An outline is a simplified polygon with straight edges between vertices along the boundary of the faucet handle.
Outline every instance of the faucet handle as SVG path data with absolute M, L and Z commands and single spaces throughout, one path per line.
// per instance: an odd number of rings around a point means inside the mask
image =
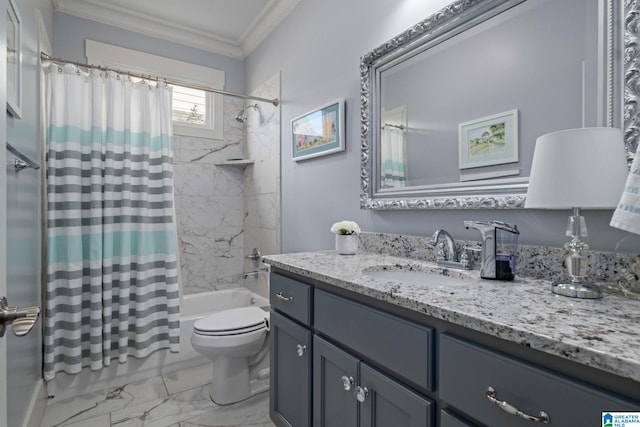
M 466 244 L 464 245 L 464 249 L 465 253 L 467 251 L 479 252 L 482 251 L 482 243 L 475 243 L 470 245 Z
M 466 244 L 463 247 L 463 248 L 462 252 L 460 256 L 460 262 L 463 268 L 467 270 L 471 270 L 472 268 L 472 264 L 469 255 L 468 251 L 480 252 L 482 250 L 481 246 L 476 245 L 470 246 Z
M 441 242 L 438 244 L 437 261 L 446 261 L 447 259 L 447 255 L 445 251 L 445 246 L 444 242 Z

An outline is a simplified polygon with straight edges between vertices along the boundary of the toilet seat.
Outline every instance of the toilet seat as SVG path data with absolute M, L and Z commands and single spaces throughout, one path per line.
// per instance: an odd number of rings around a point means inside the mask
M 226 336 L 246 334 L 266 329 L 266 324 L 265 320 L 268 316 L 268 312 L 254 306 L 252 307 L 244 307 L 225 310 L 215 313 L 194 322 L 194 333 L 199 335 L 208 336 Z

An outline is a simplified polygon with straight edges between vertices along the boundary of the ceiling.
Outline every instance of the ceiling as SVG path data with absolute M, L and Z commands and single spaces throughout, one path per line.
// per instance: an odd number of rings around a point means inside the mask
M 88 19 L 151 36 L 239 59 L 245 58 L 280 22 L 295 6 L 299 0 L 138 0 L 53 0 L 54 10 Z

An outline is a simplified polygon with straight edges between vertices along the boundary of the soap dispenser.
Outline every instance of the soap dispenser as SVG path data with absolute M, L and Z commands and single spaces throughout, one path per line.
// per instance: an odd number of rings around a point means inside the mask
M 501 280 L 509 281 L 514 279 L 517 248 L 517 241 L 519 232 L 516 225 L 508 224 L 501 221 L 464 221 L 464 224 L 467 229 L 474 228 L 481 232 L 482 242 L 481 262 L 480 273 L 481 278 Z

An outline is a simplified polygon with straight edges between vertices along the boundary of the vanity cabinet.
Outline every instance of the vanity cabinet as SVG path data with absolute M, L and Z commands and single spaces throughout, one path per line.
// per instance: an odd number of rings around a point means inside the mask
M 422 390 L 430 389 L 433 378 L 432 330 L 321 290 L 277 273 L 272 273 L 270 295 L 272 307 L 271 320 L 271 394 L 270 411 L 273 422 L 280 427 L 291 426 L 355 427 L 386 426 L 434 427 L 433 402 L 411 388 L 406 382 Z
M 640 403 L 634 383 L 619 384 L 620 378 L 596 371 L 598 379 L 593 379 L 583 365 L 537 353 L 520 345 L 508 342 L 438 319 L 408 311 L 388 303 L 382 303 L 319 281 L 273 271 L 271 275 L 271 418 L 278 427 L 350 427 L 369 426 L 510 427 L 544 425 L 563 427 L 601 425 L 601 412 L 640 412 Z

